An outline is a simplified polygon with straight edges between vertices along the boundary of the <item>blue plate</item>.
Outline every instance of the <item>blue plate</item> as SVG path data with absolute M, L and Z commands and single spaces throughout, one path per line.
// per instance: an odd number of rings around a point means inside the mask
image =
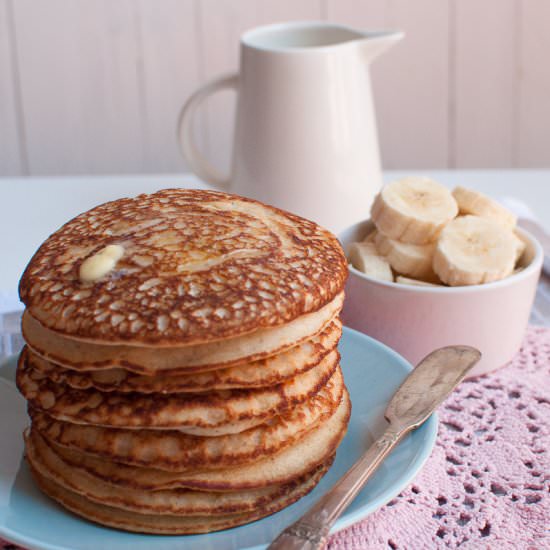
M 342 476 L 384 429 L 386 424 L 383 414 L 388 401 L 412 367 L 403 358 L 389 348 L 366 336 L 350 329 L 345 329 L 340 347 L 344 377 L 352 399 L 352 413 L 348 432 L 339 449 L 333 466 L 313 492 L 293 505 L 271 516 L 245 526 L 210 534 L 189 536 L 157 536 L 133 534 L 99 526 L 72 515 L 41 494 L 34 485 L 22 456 L 23 446 L 21 433 L 27 422 L 25 402 L 13 387 L 14 361 L 7 362 L 0 371 L 0 536 L 31 549 L 64 550 L 165 550 L 172 549 L 201 550 L 240 549 L 245 548 L 257 550 L 264 548 L 282 530 L 304 512 Z M 367 485 L 336 523 L 334 531 L 342 529 L 362 519 L 394 497 L 410 483 L 431 453 L 437 433 L 437 419 L 434 414 L 418 429 L 406 437 L 379 469 Z

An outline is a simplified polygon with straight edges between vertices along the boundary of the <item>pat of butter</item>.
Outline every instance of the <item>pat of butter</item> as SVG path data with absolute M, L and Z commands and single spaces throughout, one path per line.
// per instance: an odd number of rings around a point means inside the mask
M 101 278 L 114 268 L 117 262 L 124 254 L 124 248 L 120 245 L 108 245 L 94 255 L 88 258 L 80 265 L 79 275 L 81 282 L 93 282 Z

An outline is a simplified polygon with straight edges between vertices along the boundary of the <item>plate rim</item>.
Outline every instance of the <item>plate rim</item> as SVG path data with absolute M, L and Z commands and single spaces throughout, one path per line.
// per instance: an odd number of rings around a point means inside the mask
M 394 498 L 413 481 L 429 458 L 433 451 L 437 437 L 439 421 L 438 415 L 435 411 L 421 426 L 426 428 L 425 441 L 411 463 L 406 474 L 399 483 L 390 485 L 375 498 L 352 512 L 344 512 L 338 519 L 330 530 L 330 536 L 335 534 L 366 518 Z M 10 543 L 20 545 L 30 550 L 72 550 L 71 547 L 55 545 L 22 535 L 8 528 L 0 522 L 0 536 Z M 373 346 L 381 350 L 386 354 L 392 357 L 394 363 L 404 369 L 405 373 L 411 372 L 414 368 L 403 356 L 385 344 L 357 330 L 344 326 L 342 337 L 346 336 L 366 341 L 369 346 Z M 240 548 L 242 550 L 266 550 L 267 544 L 262 544 Z M 4 377 L 0 377 L 0 382 L 5 382 L 8 387 L 15 388 L 15 384 Z M 0 369 L 16 356 L 14 355 L 3 359 L 0 363 Z M 232 532 L 229 528 L 226 532 Z

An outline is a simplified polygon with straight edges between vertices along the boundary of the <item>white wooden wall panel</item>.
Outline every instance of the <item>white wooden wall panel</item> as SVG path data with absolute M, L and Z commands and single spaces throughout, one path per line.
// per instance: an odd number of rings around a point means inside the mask
M 357 0 L 328 0 L 328 19 L 367 29 L 380 28 L 405 30 L 405 40 L 377 59 L 372 66 L 372 78 L 376 104 L 383 165 L 387 168 L 434 168 L 447 166 L 449 125 L 448 114 L 449 78 L 448 69 L 449 2 L 445 0 L 388 0 L 384 2 L 368 2 Z
M 517 47 L 517 0 L 462 0 L 455 3 L 455 90 L 455 156 L 454 161 L 457 166 L 480 167 L 513 167 L 517 129 L 515 125 L 518 84 Z
M 0 175 L 6 176 L 23 175 L 27 172 L 24 161 L 23 138 L 20 132 L 19 108 L 18 104 L 16 75 L 17 68 L 13 66 L 17 55 L 13 50 L 13 30 L 11 24 L 11 9 L 10 0 L 0 0 Z
M 141 115 L 136 36 L 136 4 L 130 0 L 93 0 L 50 0 L 46 2 L 36 2 L 32 0 L 16 0 L 14 7 L 29 164 L 31 172 L 37 174 L 127 172 L 135 172 L 144 170 L 144 123 Z
M 311 19 L 318 20 L 322 18 L 321 0 L 239 0 L 236 4 L 234 0 L 200 0 L 204 72 L 207 79 L 238 70 L 239 58 L 239 38 L 243 32 L 254 26 L 290 20 Z M 223 92 L 213 97 L 205 107 L 207 114 L 207 129 L 208 149 L 206 157 L 221 170 L 225 173 L 229 168 L 234 125 L 235 105 L 235 96 L 233 92 Z
M 402 29 L 408 34 L 404 42 L 395 48 L 394 55 L 388 54 L 386 66 L 383 57 L 379 60 L 380 72 L 384 71 L 383 79 L 375 87 L 381 97 L 380 116 L 387 122 L 382 144 L 392 155 L 385 164 L 385 168 L 437 168 L 446 166 L 448 159 L 448 135 L 449 131 L 448 108 L 449 85 L 448 72 L 449 2 L 445 0 L 393 0 L 388 3 L 386 21 L 388 28 Z
M 177 172 L 185 170 L 186 166 L 176 140 L 176 121 L 180 110 L 187 97 L 194 91 L 201 81 L 201 72 L 199 61 L 198 3 L 194 0 L 138 0 L 139 20 L 138 39 L 143 57 L 140 71 L 142 82 L 143 96 L 142 105 L 144 124 L 145 159 L 144 157 L 145 171 L 154 172 Z M 198 141 L 204 148 L 204 140 L 199 127 Z
M 248 28 L 284 20 L 325 19 L 362 28 L 399 28 L 408 33 L 405 40 L 374 62 L 372 72 L 383 162 L 386 168 L 550 167 L 550 8 L 548 0 L 317 0 L 53 0 L 38 2 L 31 0 L 0 0 L 0 175 L 94 173 L 171 172 L 186 170 L 175 139 L 175 123 L 180 107 L 197 86 L 214 77 L 238 69 L 239 35 Z M 228 92 L 212 98 L 198 115 L 197 136 L 201 150 L 223 171 L 230 165 L 235 98 Z
M 521 38 L 520 59 L 518 121 L 518 149 L 517 162 L 519 166 L 534 167 L 550 167 L 550 2 L 546 0 L 522 0 L 520 6 L 519 25 L 519 34 Z

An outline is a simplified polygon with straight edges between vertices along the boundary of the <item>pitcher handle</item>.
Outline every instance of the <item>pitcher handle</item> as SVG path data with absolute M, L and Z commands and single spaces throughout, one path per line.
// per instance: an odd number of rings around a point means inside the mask
M 214 80 L 204 85 L 194 92 L 184 105 L 180 113 L 177 126 L 177 133 L 180 145 L 183 155 L 193 172 L 197 174 L 199 178 L 220 188 L 227 188 L 230 180 L 230 175 L 224 176 L 203 157 L 196 145 L 193 133 L 193 123 L 197 109 L 204 100 L 210 95 L 215 92 L 228 88 L 238 89 L 239 74 L 235 73 L 228 76 L 224 76 Z

